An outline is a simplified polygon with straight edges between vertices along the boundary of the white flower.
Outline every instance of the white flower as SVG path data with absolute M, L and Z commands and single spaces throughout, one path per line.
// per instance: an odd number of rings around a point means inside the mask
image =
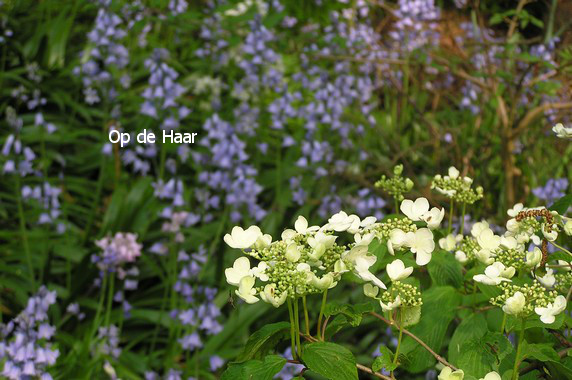
M 314 274 L 312 272 L 312 278 L 310 284 L 319 289 L 320 290 L 324 291 L 334 286 L 335 286 L 336 283 L 332 274 L 331 273 L 327 273 L 320 278 L 319 278 Z
M 268 247 L 272 242 L 272 236 L 268 234 L 264 234 L 259 237 L 255 243 L 254 246 L 256 249 L 262 249 Z
M 262 281 L 266 282 L 269 278 L 265 271 L 269 268 L 268 264 L 266 262 L 262 261 L 260 262 L 259 262 L 258 266 L 251 269 L 250 268 L 249 274 L 258 278 Z
M 224 236 L 224 240 L 230 247 L 238 249 L 244 249 L 249 248 L 257 242 L 258 238 L 262 236 L 262 232 L 258 226 L 251 226 L 245 230 L 238 226 L 232 228 L 231 234 L 227 234 Z
M 249 276 L 250 272 L 250 263 L 247 257 L 242 256 L 234 261 L 232 268 L 225 269 L 225 274 L 227 282 L 232 285 L 238 286 L 240 282 L 243 277 Z
M 375 235 L 374 233 L 368 233 L 364 234 L 356 233 L 354 236 L 354 238 L 356 245 L 368 246 L 371 242 L 374 239 Z
M 427 227 L 433 230 L 434 229 L 438 228 L 445 215 L 445 211 L 443 208 L 439 209 L 435 207 L 432 208 L 432 209 L 421 216 L 422 220 L 427 223 Z
M 506 249 L 517 249 L 519 246 L 519 244 L 515 237 L 509 236 L 501 236 L 500 239 L 500 246 Z
M 518 213 L 524 210 L 524 206 L 522 203 L 518 203 L 514 205 L 513 208 L 508 210 L 507 213 L 510 217 L 514 218 L 516 217 Z
M 484 274 L 473 275 L 473 278 L 475 281 L 489 285 L 498 285 L 504 281 L 510 281 L 507 277 L 511 272 L 514 276 L 514 269 L 512 266 L 512 271 L 510 271 L 500 262 L 496 262 L 486 268 Z
M 320 227 L 318 226 L 314 226 L 308 227 L 308 223 L 304 216 L 298 216 L 298 217 L 295 223 L 295 229 L 297 233 L 305 235 L 305 234 L 318 231 Z
M 347 231 L 351 233 L 355 233 L 359 230 L 360 222 L 360 218 L 356 215 L 348 215 L 343 211 L 341 211 L 329 218 L 327 228 L 339 232 Z
M 322 231 L 318 231 L 314 236 L 312 236 L 307 239 L 308 245 L 313 248 L 312 252 L 309 256 L 314 260 L 318 260 L 325 252 L 328 248 L 332 247 L 337 237 L 333 235 L 326 234 Z
M 494 259 L 490 250 L 485 249 L 481 249 L 475 253 L 476 258 L 481 262 L 488 265 L 492 264 L 494 261 Z
M 388 304 L 383 303 L 381 300 L 379 301 L 381 306 L 384 311 L 390 311 L 400 306 L 401 304 L 401 300 L 399 294 L 394 301 Z
M 375 256 L 371 256 L 373 260 L 368 258 L 371 258 L 367 256 L 365 257 L 361 257 L 357 258 L 356 263 L 355 261 L 354 271 L 358 277 L 365 281 L 370 282 L 379 287 L 383 289 L 387 289 L 386 288 L 385 284 L 369 271 L 369 267 L 375 262 L 376 258 Z
M 572 127 L 564 127 L 563 123 L 559 123 L 555 125 L 554 125 L 552 129 L 556 134 L 558 138 L 572 138 Z
M 456 190 L 452 189 L 443 189 L 439 187 L 436 187 L 436 190 L 440 193 L 448 197 L 452 197 L 456 194 Z
M 388 245 L 388 250 L 390 254 L 394 255 L 394 249 L 400 249 L 405 246 L 409 246 L 414 237 L 414 233 L 410 232 L 406 233 L 400 229 L 393 229 L 390 233 L 387 245 Z
M 534 267 L 538 265 L 541 262 L 542 258 L 542 251 L 537 247 L 534 248 L 534 249 L 526 254 L 526 265 L 530 267 Z
M 506 227 L 507 231 L 514 233 L 518 232 L 518 231 L 520 227 L 519 222 L 514 218 L 507 220 Z
M 542 277 L 537 277 L 538 281 L 545 287 L 548 288 L 553 287 L 556 281 L 556 279 L 554 275 L 554 271 L 551 267 L 546 270 L 546 274 Z
M 410 248 L 411 252 L 416 254 L 416 261 L 417 265 L 423 266 L 430 262 L 431 258 L 431 254 L 435 248 L 435 244 L 431 230 L 425 228 L 421 228 L 414 233 L 410 243 Z
M 439 239 L 439 247 L 449 252 L 454 250 L 456 246 L 456 244 L 462 240 L 463 236 L 459 234 L 459 235 L 448 234 L 446 237 Z
M 249 304 L 257 303 L 259 300 L 255 295 L 256 293 L 256 289 L 254 289 L 255 278 L 251 276 L 246 276 L 241 279 L 239 285 L 239 289 L 235 290 L 235 294 Z
M 391 263 L 386 266 L 386 271 L 392 281 L 399 281 L 404 279 L 408 277 L 413 271 L 413 267 L 408 267 L 406 268 L 402 260 L 398 259 Z
M 286 259 L 291 262 L 297 262 L 300 258 L 301 254 L 296 243 L 292 243 L 287 246 L 285 254 Z
M 377 220 L 377 218 L 372 216 L 369 216 L 367 217 L 361 221 L 360 226 L 360 227 L 364 228 L 372 226 Z
M 349 271 L 348 267 L 347 266 L 344 262 L 343 260 L 339 259 L 334 264 L 334 272 L 338 274 L 342 274 Z
M 546 307 L 535 307 L 535 313 L 539 315 L 542 322 L 546 324 L 552 324 L 555 320 L 555 316 L 559 314 L 566 309 L 566 298 L 561 295 L 556 297 L 553 303 L 548 304 Z
M 564 231 L 567 235 L 572 236 L 572 220 L 568 220 L 564 226 Z
M 552 242 L 556 240 L 558 236 L 558 234 L 556 230 L 556 225 L 554 225 L 552 226 L 552 230 L 551 232 L 547 232 L 545 224 L 542 224 L 542 232 L 544 236 L 548 241 Z
M 448 169 L 448 174 L 449 178 L 454 179 L 458 178 L 460 174 L 459 170 L 458 170 L 453 166 Z
M 364 284 L 364 292 L 365 296 L 372 298 L 376 298 L 379 292 L 379 288 L 376 286 L 369 283 L 365 283 L 367 284 Z
M 488 222 L 483 220 L 484 221 L 474 223 L 471 229 L 471 235 L 475 238 L 477 238 L 483 230 L 488 229 L 489 229 L 489 224 Z
M 286 229 L 282 232 L 281 237 L 281 239 L 284 241 L 288 242 L 295 238 L 297 234 L 297 233 L 295 230 L 291 229 Z
M 477 241 L 481 248 L 487 249 L 491 251 L 499 247 L 500 243 L 500 236 L 495 235 L 493 231 L 489 228 L 485 228 L 487 229 L 483 229 L 477 237 Z
M 455 259 L 458 261 L 462 264 L 466 263 L 468 260 L 468 258 L 464 251 L 459 250 L 455 252 Z
M 479 380 L 500 380 L 502 379 L 500 375 L 497 372 L 493 371 L 488 373 L 487 373 L 484 378 L 480 378 Z
M 570 271 L 572 268 L 571 263 L 568 262 L 563 260 L 559 260 L 557 261 L 558 265 L 559 265 L 563 267 L 561 269 L 565 271 Z
M 425 198 L 422 197 L 415 200 L 415 202 L 407 199 L 403 200 L 400 206 L 400 210 L 410 219 L 413 221 L 418 221 L 422 220 L 421 217 L 429 211 L 429 201 Z
M 260 292 L 260 297 L 263 301 L 271 304 L 276 308 L 280 306 L 286 301 L 287 297 L 287 292 L 282 292 L 279 298 L 276 297 L 276 284 L 272 283 L 273 284 L 267 284 L 264 288 L 264 290 Z
M 438 380 L 462 380 L 464 377 L 464 371 L 460 369 L 458 370 L 453 371 L 450 367 L 445 366 L 443 368 L 438 376 Z
M 512 315 L 516 315 L 520 314 L 523 310 L 525 306 L 526 300 L 523 293 L 517 290 L 514 295 L 508 298 L 507 299 L 501 309 L 507 314 Z

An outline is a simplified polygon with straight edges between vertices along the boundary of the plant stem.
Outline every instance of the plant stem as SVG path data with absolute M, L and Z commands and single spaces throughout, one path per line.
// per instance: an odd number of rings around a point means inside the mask
M 301 352 L 300 333 L 299 312 L 298 297 L 294 298 L 294 303 L 293 307 L 296 332 L 295 334 L 296 338 L 297 352 L 298 357 L 301 357 Z
M 89 338 L 88 342 L 90 342 L 94 335 L 97 329 L 100 315 L 102 311 L 107 285 L 107 274 L 104 274 L 103 276 L 98 305 L 95 316 L 93 320 L 92 329 Z
M 28 242 L 28 238 L 24 213 L 23 208 L 21 193 L 21 186 L 19 173 L 16 173 L 14 177 L 16 178 L 16 190 L 17 204 L 20 226 L 20 232 L 26 258 L 28 269 L 29 278 L 31 286 L 31 293 L 35 292 L 36 287 L 35 282 L 34 270 L 32 264 L 31 254 Z
M 571 252 L 565 248 L 559 245 L 555 242 L 551 242 L 551 244 L 560 249 L 566 253 L 572 256 L 572 252 Z
M 394 198 L 395 209 L 395 213 L 399 215 L 399 207 L 397 198 Z
M 518 371 L 518 367 L 520 363 L 520 358 L 523 344 L 524 340 L 525 322 L 525 318 L 522 318 L 520 334 L 519 333 L 518 345 L 515 359 L 514 368 L 513 366 L 512 380 L 517 380 L 519 375 Z
M 452 197 L 450 203 L 449 217 L 448 234 L 450 234 L 452 230 L 452 222 L 454 210 L 454 202 Z
M 462 234 L 464 234 L 464 228 L 465 218 L 464 220 L 466 208 L 466 204 L 467 203 L 463 202 L 462 209 L 461 217 L 459 233 Z
M 506 326 L 507 314 L 505 313 L 503 313 L 503 317 L 501 325 L 501 334 L 504 334 L 505 324 Z
M 317 334 L 318 339 L 319 339 L 323 340 L 323 336 L 321 336 L 321 327 L 323 315 L 326 303 L 328 290 L 325 290 L 323 294 L 321 306 L 318 319 Z
M 292 307 L 292 303 L 290 298 L 287 299 L 287 303 L 289 314 L 290 323 L 291 337 L 291 347 L 292 357 L 295 361 L 297 357 L 296 352 L 296 340 L 295 336 L 296 332 L 295 330 L 293 312 Z
M 399 322 L 399 332 L 398 341 L 395 354 L 394 356 L 393 363 L 396 364 L 397 362 L 401 344 L 403 333 L 403 309 L 399 307 L 399 315 L 400 313 Z
M 105 326 L 109 326 L 111 310 L 112 308 L 112 303 L 114 296 L 114 274 L 110 272 L 108 282 L 108 296 L 106 308 L 105 322 Z
M 306 298 L 306 296 L 303 296 L 302 300 L 303 302 L 304 315 L 305 319 L 305 324 L 306 334 L 309 335 L 310 335 L 309 317 L 308 312 Z

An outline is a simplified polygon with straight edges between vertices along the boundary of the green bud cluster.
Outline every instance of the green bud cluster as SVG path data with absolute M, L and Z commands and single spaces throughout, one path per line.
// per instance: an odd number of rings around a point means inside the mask
M 483 197 L 483 189 L 480 185 L 474 189 L 471 188 L 471 182 L 465 181 L 463 177 L 452 178 L 448 177 L 446 178 L 439 175 L 434 177 L 431 186 L 432 189 L 436 189 L 443 193 L 443 194 L 457 202 L 461 203 L 472 204 Z
M 489 300 L 491 304 L 500 307 L 504 306 L 507 299 L 513 296 L 516 292 L 520 291 L 524 295 L 526 302 L 522 314 L 527 315 L 533 312 L 535 307 L 546 307 L 548 304 L 553 302 L 558 295 L 557 291 L 548 291 L 535 279 L 532 284 L 533 285 L 525 284 L 521 286 L 511 283 L 503 282 L 498 286 L 501 290 L 502 294 Z
M 477 241 L 474 237 L 470 236 L 464 236 L 462 241 L 458 244 L 457 250 L 464 252 L 468 260 L 470 261 L 476 258 L 476 252 L 477 252 L 481 249 Z
M 414 184 L 412 180 L 401 176 L 403 171 L 403 165 L 400 164 L 395 166 L 393 171 L 394 175 L 393 177 L 389 178 L 383 175 L 380 180 L 375 183 L 375 186 L 381 189 L 388 194 L 398 201 L 402 201 L 404 198 L 404 194 L 408 192 L 412 189 Z
M 406 233 L 409 232 L 414 232 L 418 229 L 414 222 L 407 218 L 395 217 L 396 218 L 391 218 L 381 223 L 375 225 L 372 229 L 374 232 L 376 237 L 381 240 L 387 240 L 394 229 L 400 229 Z
M 381 301 L 388 304 L 394 302 L 398 295 L 401 301 L 401 306 L 406 307 L 415 307 L 420 306 L 423 304 L 420 291 L 417 287 L 409 284 L 398 281 L 394 281 L 388 290 L 381 295 Z
M 512 248 L 513 249 L 498 249 L 494 251 L 495 261 L 501 262 L 507 268 L 511 266 L 517 270 L 521 270 L 527 268 L 527 264 L 525 260 L 526 254 L 523 250 L 516 249 Z
M 568 272 L 561 273 L 557 273 L 554 275 L 556 279 L 556 286 L 561 292 L 562 293 L 566 294 L 572 286 L 572 271 L 566 271 Z

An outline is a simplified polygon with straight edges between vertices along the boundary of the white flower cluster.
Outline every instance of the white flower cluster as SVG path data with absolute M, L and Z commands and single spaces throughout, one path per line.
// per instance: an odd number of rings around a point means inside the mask
M 230 247 L 243 250 L 244 256 L 237 259 L 231 268 L 227 268 L 225 272 L 228 283 L 239 288 L 234 293 L 248 303 L 255 303 L 260 299 L 277 307 L 283 304 L 289 297 L 294 298 L 314 293 L 320 293 L 335 286 L 340 280 L 343 273 L 350 272 L 377 289 L 386 289 L 385 284 L 369 270 L 377 260 L 376 256 L 369 254 L 368 247 L 373 239 L 391 235 L 387 242 L 391 254 L 395 254 L 395 250 L 409 250 L 416 255 L 417 265 L 425 265 L 430 261 L 435 245 L 431 229 L 438 227 L 445 212 L 436 208 L 429 210 L 428 202 L 424 197 L 415 201 L 405 200 L 400 206 L 406 217 L 403 225 L 410 224 L 414 231 L 404 231 L 398 228 L 387 230 L 388 224 L 376 223 L 376 217 L 367 217 L 362 220 L 356 215 L 349 215 L 342 211 L 332 216 L 324 226 L 309 226 L 307 221 L 302 215 L 297 218 L 294 228 L 284 230 L 279 241 L 275 240 L 269 235 L 262 232 L 258 226 L 252 226 L 246 229 L 237 226 L 232 229 L 231 233 L 224 236 L 224 240 Z M 388 268 L 388 273 L 393 281 L 403 275 L 398 263 L 394 261 L 394 267 Z M 338 244 L 338 233 L 350 234 L 352 242 L 346 245 Z M 413 221 L 424 221 L 429 228 L 416 228 Z M 251 267 L 251 259 L 258 261 L 255 266 Z M 379 232 L 386 231 L 385 236 Z
M 471 187 L 474 180 L 469 177 L 461 177 L 459 170 L 454 167 L 450 167 L 448 170 L 448 175 L 442 176 L 437 174 L 432 181 L 431 188 L 436 190 L 440 193 L 453 200 L 462 203 L 472 204 L 483 197 L 483 188 L 479 185 L 474 191 Z

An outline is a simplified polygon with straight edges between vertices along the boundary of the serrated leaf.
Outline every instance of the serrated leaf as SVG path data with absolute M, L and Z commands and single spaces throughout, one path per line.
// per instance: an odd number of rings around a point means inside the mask
M 303 345 L 302 359 L 305 365 L 311 370 L 331 380 L 358 380 L 355 356 L 346 348 L 337 344 L 326 342 L 317 342 Z
M 280 372 L 286 363 L 286 359 L 278 355 L 269 355 L 264 358 L 264 361 L 260 360 L 251 360 L 241 363 L 236 363 L 230 364 L 226 371 L 221 375 L 221 380 L 272 380 L 276 374 Z
M 434 253 L 430 262 L 427 266 L 428 271 L 434 285 L 438 285 L 442 286 L 446 285 L 450 285 L 454 287 L 460 287 L 463 282 L 462 268 L 460 264 L 451 253 L 441 250 Z
M 470 314 L 467 318 L 463 319 L 453 334 L 448 349 L 448 358 L 453 364 L 458 365 L 458 360 L 461 354 L 461 346 L 472 339 L 477 339 L 483 337 L 487 331 L 487 323 L 485 317 L 480 313 L 478 314 Z
M 249 338 L 242 352 L 237 358 L 237 362 L 244 362 L 253 359 L 262 359 L 269 351 L 274 349 L 277 343 L 288 336 L 290 329 L 290 323 L 286 322 L 279 322 L 277 323 L 269 324 L 264 326 L 259 330 L 253 333 Z

